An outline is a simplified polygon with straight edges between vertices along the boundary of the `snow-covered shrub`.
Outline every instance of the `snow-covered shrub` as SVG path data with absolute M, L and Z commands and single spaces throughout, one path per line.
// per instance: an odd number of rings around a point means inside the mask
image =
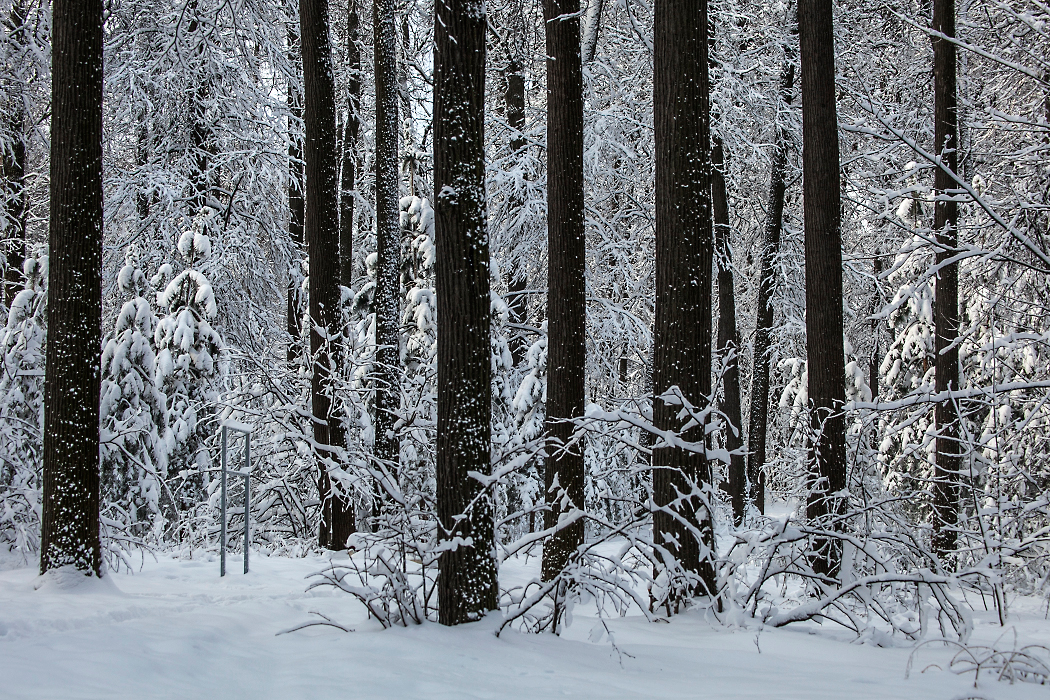
M 48 259 L 45 254 L 25 261 L 26 288 L 16 295 L 8 311 L 6 324 L 0 332 L 0 432 L 0 545 L 20 552 L 24 558 L 38 551 L 39 542 L 43 417 Z

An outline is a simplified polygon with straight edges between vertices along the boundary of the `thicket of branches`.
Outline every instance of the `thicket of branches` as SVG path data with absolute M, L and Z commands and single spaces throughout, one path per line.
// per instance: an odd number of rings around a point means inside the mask
M 587 255 L 586 404 L 565 445 L 545 441 L 547 264 L 543 20 L 536 2 L 489 3 L 486 171 L 491 267 L 492 473 L 475 475 L 492 507 L 498 560 L 516 575 L 555 533 L 583 520 L 587 537 L 559 574 L 501 590 L 507 624 L 558 631 L 577 605 L 596 602 L 601 613 L 670 614 L 691 602 L 725 624 L 832 621 L 880 644 L 887 634 L 968 636 L 970 607 L 990 600 L 1005 621 L 1013 594 L 1050 595 L 1050 76 L 1047 8 L 1035 0 L 963 2 L 957 7 L 959 165 L 952 196 L 958 205 L 960 387 L 936 391 L 935 289 L 944 264 L 933 218 L 938 151 L 933 142 L 932 31 L 922 3 L 839 3 L 836 19 L 838 113 L 841 149 L 847 484 L 843 511 L 807 519 L 812 431 L 807 380 L 799 90 L 798 49 L 794 3 L 712 2 L 711 125 L 723 150 L 729 212 L 727 257 L 736 303 L 741 426 L 723 412 L 729 356 L 716 357 L 712 397 L 701 407 L 674 393 L 653 396 L 655 153 L 653 130 L 653 8 L 641 0 L 591 1 L 584 15 L 584 170 Z M 296 556 L 316 550 L 324 497 L 346 499 L 358 530 L 347 544 L 365 554 L 320 578 L 359 597 L 385 626 L 434 618 L 436 571 L 444 545 L 436 518 L 437 314 L 434 268 L 432 2 L 417 0 L 396 3 L 400 194 L 399 331 L 395 366 L 381 366 L 376 344 L 375 115 L 372 12 L 355 0 L 329 6 L 340 134 L 357 119 L 358 137 L 338 144 L 357 165 L 353 191 L 351 279 L 342 286 L 343 336 L 331 339 L 333 414 L 345 430 L 345 445 L 317 445 L 310 412 L 309 269 L 288 203 L 303 188 L 296 147 L 302 138 L 297 6 L 262 2 L 121 0 L 108 6 L 105 52 L 105 222 L 101 454 L 104 537 L 111 567 L 123 565 L 135 549 L 215 548 L 218 543 L 218 427 L 228 419 L 252 427 L 252 512 L 252 546 Z M 1 50 L 5 325 L 0 334 L 0 544 L 28 559 L 39 547 L 43 381 L 46 322 L 49 8 L 38 1 L 3 0 Z M 933 546 L 937 405 L 949 401 L 959 413 L 956 544 L 949 553 Z M 715 547 L 701 546 L 713 576 L 698 576 L 652 529 L 654 510 L 669 514 L 692 538 L 704 539 L 677 506 L 697 502 L 714 518 Z M 737 455 L 755 451 L 748 413 L 768 406 L 766 461 L 748 475 L 752 495 L 761 472 L 765 498 L 735 515 L 729 495 L 732 432 L 742 439 Z M 672 506 L 655 506 L 651 454 L 668 446 L 708 455 L 713 479 L 693 479 Z M 558 522 L 545 524 L 544 470 L 560 449 L 583 452 L 585 501 L 563 504 Z M 756 382 L 762 274 L 767 263 L 772 273 L 768 388 Z M 376 457 L 376 396 L 393 391 L 396 459 Z M 779 241 L 769 240 L 770 178 L 780 149 L 786 195 Z M 707 426 L 700 441 L 654 426 L 655 402 L 677 406 L 687 426 Z M 833 575 L 814 564 L 814 552 L 834 541 L 842 562 Z

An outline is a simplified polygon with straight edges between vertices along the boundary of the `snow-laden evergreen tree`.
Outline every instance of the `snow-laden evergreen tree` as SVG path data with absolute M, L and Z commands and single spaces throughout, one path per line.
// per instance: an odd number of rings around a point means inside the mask
M 931 280 L 922 274 L 929 263 L 929 252 L 919 238 L 914 238 L 897 257 L 889 282 L 899 285 L 891 303 L 887 322 L 894 339 L 882 361 L 880 371 L 884 398 L 891 401 L 901 399 L 913 393 L 931 393 L 934 388 L 934 288 Z M 892 489 L 913 490 L 931 477 L 935 442 L 934 415 L 927 404 L 897 414 L 884 416 L 880 426 L 879 458 L 883 466 L 887 486 Z M 899 214 L 906 215 L 907 211 L 902 204 Z
M 7 323 L 0 333 L 1 370 L 0 377 L 0 546 L 19 551 L 25 558 L 35 553 L 39 546 L 44 375 L 45 359 L 48 259 L 45 254 L 26 260 L 23 266 L 27 286 L 15 296 L 8 311 Z
M 118 286 L 126 299 L 105 342 L 101 358 L 100 435 L 102 506 L 107 525 L 115 525 L 140 538 L 151 530 L 159 533 L 162 529 L 160 504 L 171 444 L 166 397 L 156 384 L 157 364 L 153 344 L 158 321 L 148 298 L 149 289 L 146 277 L 137 265 L 137 250 L 129 247 L 125 264 L 118 276 Z
M 436 420 L 437 343 L 436 338 L 437 320 L 436 293 L 434 287 L 434 213 L 429 200 L 417 197 L 403 197 L 400 202 L 400 224 L 403 238 L 402 263 L 402 283 L 404 298 L 401 326 L 400 363 L 404 373 L 400 413 L 402 438 L 400 442 L 401 487 L 416 494 L 412 498 L 432 503 L 434 495 L 434 453 L 432 436 Z
M 190 509 L 200 503 L 207 480 L 204 472 L 211 464 L 204 440 L 214 430 L 207 419 L 218 396 L 219 380 L 222 374 L 224 345 L 221 336 L 211 325 L 219 312 L 213 288 L 203 271 L 207 268 L 212 249 L 210 233 L 222 223 L 215 211 L 205 206 L 194 219 L 192 226 L 182 233 L 177 246 L 179 272 L 173 264 L 163 264 L 152 282 L 156 286 L 167 283 L 157 294 L 158 305 L 168 312 L 157 324 L 154 336 L 156 351 L 156 385 L 167 398 L 170 426 L 174 443 L 169 460 L 169 476 L 174 480 L 171 487 L 177 509 Z

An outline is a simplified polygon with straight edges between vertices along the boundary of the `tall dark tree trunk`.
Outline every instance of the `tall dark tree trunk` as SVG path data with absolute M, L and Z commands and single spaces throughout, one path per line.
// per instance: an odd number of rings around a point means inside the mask
M 525 120 L 525 80 L 523 63 L 524 57 L 519 53 L 522 37 L 515 36 L 510 47 L 511 55 L 504 70 L 505 89 L 504 94 L 504 108 L 508 125 L 513 131 L 510 144 L 513 158 L 524 159 L 527 145 L 523 132 Z M 527 315 L 527 294 L 528 280 L 526 262 L 518 260 L 511 268 L 508 289 L 508 304 L 513 322 L 519 324 L 525 323 Z M 524 336 L 519 332 L 512 335 L 510 347 L 514 364 L 517 368 L 524 362 L 528 348 L 528 344 Z M 523 204 L 516 200 L 510 208 L 517 209 Z M 514 26 L 515 30 L 520 33 L 522 29 L 519 20 Z
M 352 287 L 353 257 L 354 190 L 357 164 L 356 147 L 359 130 L 360 75 L 361 65 L 359 37 L 359 18 L 357 12 L 357 0 L 349 0 L 347 23 L 348 110 L 342 141 L 342 162 L 339 207 L 339 286 Z M 356 531 L 354 503 L 348 488 L 345 484 L 342 489 L 333 489 L 330 500 L 330 549 L 343 550 L 349 537 Z M 342 371 L 341 361 L 336 362 L 337 371 Z M 340 308 L 340 324 L 344 321 Z
M 287 294 L 286 326 L 289 337 L 287 360 L 293 371 L 302 353 L 300 344 L 302 312 L 301 278 L 302 272 L 300 250 L 304 243 L 305 200 L 303 195 L 304 187 L 304 174 L 301 137 L 302 99 L 300 82 L 302 73 L 301 53 L 297 27 L 289 26 L 288 35 L 290 61 L 296 70 L 296 78 L 289 80 L 287 102 L 289 111 L 288 128 L 288 155 L 289 181 L 287 193 L 289 209 L 289 237 L 296 251 L 289 265 L 289 284 Z
M 586 307 L 583 181 L 583 90 L 580 40 L 579 0 L 545 0 L 547 75 L 548 317 L 546 430 L 548 442 L 545 475 L 546 499 L 545 528 L 555 527 L 564 511 L 584 508 L 584 471 L 582 443 L 568 448 L 575 427 L 572 421 L 583 416 L 584 396 Z M 542 577 L 548 581 L 558 574 L 584 539 L 584 522 L 580 518 L 555 532 L 543 545 Z
M 582 52 L 582 61 L 586 64 L 594 61 L 596 54 L 598 39 L 599 37 L 604 0 L 590 0 L 587 7 L 585 32 L 583 37 Z
M 936 281 L 935 300 L 936 388 L 937 393 L 960 389 L 958 339 L 959 317 L 958 280 L 958 262 L 947 263 L 957 252 L 958 204 L 949 198 L 957 187 L 952 175 L 958 168 L 957 86 L 955 45 L 949 39 L 934 37 L 935 151 L 941 157 L 941 166 L 935 171 L 934 184 L 937 195 L 934 207 L 934 225 L 938 246 L 936 258 L 940 271 Z M 934 481 L 934 552 L 943 560 L 949 559 L 954 551 L 957 537 L 955 529 L 958 515 L 958 473 L 960 465 L 959 417 L 955 401 L 946 399 L 936 404 L 935 415 L 937 430 Z M 955 0 L 934 0 L 932 29 L 948 37 L 955 37 Z
M 545 481 L 547 504 L 545 527 L 554 528 L 563 512 L 563 495 L 567 495 L 573 507 L 583 509 L 584 470 L 581 444 L 565 450 L 575 429 L 572 420 L 583 416 L 584 397 L 586 304 L 585 291 L 585 246 L 583 192 L 583 91 L 578 0 L 544 0 L 547 58 L 548 294 L 548 364 L 546 422 L 549 456 L 546 462 Z M 542 576 L 548 581 L 559 573 L 584 538 L 583 520 L 579 520 L 558 531 L 544 545 Z
M 444 0 L 435 4 L 434 95 L 434 168 L 437 306 L 438 310 L 438 398 L 436 491 L 440 541 L 459 545 L 445 547 L 440 556 L 437 582 L 440 623 L 452 625 L 471 621 L 496 608 L 498 593 L 492 501 L 480 482 L 469 473 L 489 474 L 491 441 L 490 271 L 485 192 L 484 119 L 486 36 L 485 0 Z
M 374 379 L 375 387 L 375 454 L 397 478 L 400 439 L 393 432 L 400 404 L 400 384 L 398 379 L 400 308 L 400 263 L 401 233 L 399 219 L 399 95 L 396 60 L 398 40 L 394 0 L 375 0 L 373 15 L 376 100 L 376 126 L 375 131 L 377 276 L 374 301 L 376 350 Z
M 874 317 L 881 307 L 883 302 L 880 287 L 880 276 L 883 271 L 883 261 L 881 256 L 877 251 L 873 261 L 874 289 L 870 308 L 872 316 L 871 324 L 872 342 L 869 360 L 869 386 L 872 396 L 872 400 L 877 402 L 879 395 L 879 376 L 881 361 L 881 355 L 880 332 L 881 322 Z
M 662 430 L 681 431 L 684 440 L 705 445 L 705 425 L 688 428 L 677 416 L 682 409 L 660 398 L 675 386 L 698 411 L 704 408 L 711 392 L 712 278 L 712 236 L 710 174 L 710 138 L 707 0 L 657 0 L 654 10 L 654 123 L 656 146 L 656 289 L 653 380 L 655 425 Z M 714 593 L 714 577 L 704 551 L 714 546 L 712 515 L 703 500 L 709 497 L 710 468 L 704 454 L 663 446 L 653 452 L 654 538 L 687 570 L 701 575 L 697 593 Z M 703 498 L 697 488 L 708 492 Z
M 192 191 L 190 195 L 189 218 L 193 217 L 208 204 L 212 183 L 211 165 L 215 147 L 207 106 L 210 93 L 211 75 L 203 65 L 205 53 L 205 37 L 201 29 L 201 25 L 197 0 L 190 0 L 187 6 L 187 15 L 189 19 L 187 31 L 196 43 L 196 55 L 197 59 L 195 81 L 197 86 L 191 97 L 192 123 L 190 129 L 190 158 L 192 165 L 190 177 Z
M 144 105 L 138 112 L 137 119 L 136 167 L 139 174 L 144 176 L 151 154 L 151 145 L 149 123 L 149 113 Z M 140 229 L 145 227 L 150 214 L 150 195 L 143 182 L 136 194 L 136 208 Z
M 340 199 L 340 285 L 351 288 L 353 280 L 353 241 L 356 176 L 358 167 L 357 146 L 360 127 L 361 63 L 361 53 L 359 39 L 359 20 L 357 0 L 348 0 L 347 39 L 347 64 L 348 80 L 347 91 L 348 95 L 347 114 L 342 146 L 342 161 Z
M 52 27 L 52 89 L 48 306 L 48 335 L 44 396 L 43 489 L 40 572 L 67 565 L 97 576 L 102 575 L 99 527 L 100 472 L 99 467 L 99 435 L 102 215 L 103 0 L 54 0 Z
M 25 186 L 26 152 L 25 135 L 26 129 L 23 91 L 24 85 L 16 75 L 3 101 L 8 130 L 14 137 L 9 147 L 2 148 L 2 194 L 4 198 L 3 244 L 6 260 L 3 283 L 3 303 L 9 307 L 15 296 L 24 286 L 23 267 L 26 254 L 26 203 Z M 15 68 L 27 58 L 24 53 L 25 39 L 25 10 L 20 0 L 16 0 L 5 23 Z
M 781 237 L 786 185 L 786 171 L 788 148 L 788 135 L 778 119 L 776 126 L 776 140 L 771 169 L 770 188 L 761 252 L 756 319 L 748 439 L 748 461 L 747 468 L 748 496 L 760 513 L 765 513 L 765 472 L 769 395 L 770 354 L 774 316 L 772 304 L 776 283 L 775 265 Z M 787 60 L 782 67 L 780 81 L 780 96 L 785 105 L 791 104 L 794 78 L 794 65 Z
M 327 0 L 299 0 L 303 72 L 304 154 L 306 187 L 304 231 L 310 263 L 309 294 L 313 372 L 311 389 L 314 439 L 318 446 L 319 494 L 323 506 L 318 543 L 323 547 L 331 546 L 330 499 L 331 491 L 328 464 L 337 458 L 337 451 L 344 446 L 343 429 L 333 408 L 331 378 L 341 347 L 341 326 L 339 274 L 338 166 L 334 79 L 329 34 Z
M 800 0 L 798 9 L 802 72 L 803 130 L 803 176 L 805 231 L 807 360 L 812 435 L 810 490 L 807 506 L 807 516 L 814 520 L 841 514 L 846 504 L 843 495 L 846 487 L 844 348 L 843 344 L 840 174 L 836 103 L 832 0 Z M 818 573 L 837 577 L 840 558 L 838 543 L 832 539 L 817 541 L 813 565 Z
M 723 396 L 720 408 L 727 420 L 725 439 L 727 449 L 733 452 L 729 467 L 729 482 L 732 507 L 736 523 L 741 525 L 745 513 L 746 493 L 745 459 L 741 450 L 743 443 L 741 412 L 739 360 L 740 343 L 737 328 L 733 268 L 728 201 L 724 171 L 724 158 L 722 141 L 716 138 L 713 147 L 711 184 L 716 253 L 719 313 L 717 348 L 723 367 Z

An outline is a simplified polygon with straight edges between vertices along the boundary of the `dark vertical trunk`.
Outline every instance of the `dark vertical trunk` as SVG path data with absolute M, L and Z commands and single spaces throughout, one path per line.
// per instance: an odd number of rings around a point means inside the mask
M 869 360 L 869 386 L 872 396 L 872 401 L 878 402 L 879 390 L 879 374 L 881 362 L 880 331 L 881 323 L 878 319 L 872 318 L 871 323 L 872 342 Z M 871 313 L 873 317 L 878 312 L 882 305 L 882 299 L 880 289 L 880 276 L 883 270 L 883 262 L 881 256 L 877 251 L 873 261 L 874 289 L 871 304 Z
M 358 169 L 357 146 L 360 124 L 359 114 L 361 87 L 361 55 L 359 39 L 359 18 L 356 0 L 349 0 L 348 5 L 347 67 L 348 77 L 347 90 L 348 94 L 347 115 L 342 146 L 342 162 L 340 200 L 340 285 L 351 288 L 353 280 L 353 232 L 355 201 L 356 174 Z
M 288 128 L 288 155 L 289 181 L 287 194 L 289 209 L 289 236 L 295 252 L 289 266 L 289 285 L 287 293 L 286 327 L 289 335 L 288 362 L 293 371 L 302 353 L 301 336 L 302 299 L 300 291 L 302 279 L 301 248 L 304 244 L 305 203 L 303 194 L 304 188 L 304 174 L 301 139 L 302 102 L 301 87 L 301 58 L 298 33 L 289 26 L 288 37 L 291 62 L 296 72 L 295 79 L 289 79 L 287 101 L 289 111 Z
M 303 73 L 304 158 L 306 187 L 304 232 L 310 261 L 309 294 L 313 372 L 311 389 L 314 439 L 318 447 L 319 493 L 322 503 L 322 515 L 319 531 L 319 544 L 323 547 L 332 546 L 331 527 L 330 481 L 327 464 L 337 459 L 337 450 L 343 447 L 343 430 L 332 404 L 331 376 L 341 349 L 341 325 L 339 276 L 338 174 L 334 78 L 329 37 L 327 0 L 299 0 Z
M 26 154 L 25 136 L 26 128 L 23 95 L 24 83 L 19 82 L 13 85 L 4 100 L 8 131 L 14 136 L 9 148 L 2 148 L 2 164 L 4 207 L 4 238 L 3 245 L 6 252 L 6 265 L 4 274 L 3 303 L 9 307 L 14 297 L 24 286 L 23 268 L 26 252 L 25 232 L 26 228 L 26 207 L 25 184 Z M 16 0 L 6 21 L 12 51 L 16 63 L 25 59 L 23 50 L 25 43 L 25 11 L 20 1 Z M 12 80 L 21 80 L 19 76 Z
M 486 17 L 484 0 L 447 0 L 435 4 L 434 95 L 434 168 L 437 306 L 438 310 L 438 398 L 436 492 L 440 542 L 460 542 L 457 547 L 445 546 L 440 556 L 437 582 L 440 623 L 450 625 L 476 620 L 487 611 L 496 609 L 498 595 L 492 499 L 470 472 L 489 474 L 491 441 L 490 270 L 485 204 L 484 118 L 486 38 Z
M 43 455 L 43 490 L 40 573 L 69 564 L 96 577 L 102 574 L 99 526 L 99 426 L 102 212 L 103 5 L 101 0 L 54 0 L 52 27 L 52 91 L 50 192 L 48 340 L 46 354 Z
M 376 169 L 376 226 L 377 260 L 376 292 L 374 297 L 376 352 L 374 377 L 375 395 L 375 455 L 396 479 L 399 457 L 399 440 L 394 431 L 400 405 L 399 360 L 400 293 L 400 263 L 401 235 L 399 217 L 399 121 L 396 49 L 398 40 L 393 0 L 374 0 L 374 51 L 376 99 L 375 157 Z
M 736 319 L 735 296 L 728 202 L 724 172 L 724 156 L 721 139 L 715 139 L 712 154 L 711 186 L 717 270 L 719 317 L 717 340 L 717 351 L 722 361 L 723 395 L 720 409 L 728 422 L 725 435 L 725 446 L 733 453 L 729 467 L 729 482 L 731 501 L 735 522 L 742 524 L 746 505 L 746 488 L 745 459 L 741 449 L 743 442 L 741 410 L 739 361 L 738 356 L 740 345 Z
M 356 147 L 359 130 L 360 72 L 361 68 L 360 47 L 358 34 L 359 22 L 357 11 L 357 0 L 348 0 L 347 31 L 348 107 L 342 142 L 342 163 L 340 187 L 339 244 L 339 278 L 337 284 L 348 288 L 352 286 L 353 260 L 354 189 L 357 164 Z M 331 533 L 330 539 L 331 549 L 343 550 L 348 539 L 356 530 L 354 504 L 347 486 L 341 489 L 333 489 L 330 501 L 330 513 L 329 518 Z M 342 371 L 341 361 L 337 361 L 338 371 Z M 340 325 L 344 321 L 340 307 Z
M 147 108 L 143 107 L 138 111 L 137 120 L 136 168 L 140 176 L 144 176 L 146 167 L 149 161 L 150 153 L 150 134 Z M 150 197 L 143 181 L 139 186 L 136 196 L 136 209 L 140 227 L 145 226 L 150 214 Z
M 594 61 L 596 53 L 600 29 L 604 0 L 590 0 L 587 9 L 587 18 L 583 40 L 582 53 L 582 59 L 583 63 L 589 63 Z
M 704 445 L 705 425 L 687 428 L 677 416 L 682 407 L 669 405 L 659 398 L 675 386 L 696 409 L 703 410 L 711 391 L 712 273 L 712 244 L 710 180 L 710 140 L 707 0 L 657 0 L 654 11 L 654 123 L 656 147 L 656 288 L 653 373 L 654 421 L 658 429 L 679 431 L 685 440 Z M 710 467 L 704 455 L 664 446 L 653 451 L 654 537 L 687 570 L 701 575 L 694 592 L 705 594 L 714 592 L 714 579 L 706 551 L 713 546 L 712 515 L 703 500 L 709 497 Z M 703 499 L 696 489 L 708 491 Z
M 937 196 L 934 207 L 934 225 L 938 246 L 936 258 L 940 271 L 936 281 L 935 302 L 936 392 L 960 389 L 958 339 L 959 317 L 958 280 L 958 262 L 945 263 L 957 253 L 958 204 L 949 199 L 957 186 L 952 175 L 958 168 L 957 87 L 955 45 L 946 39 L 934 37 L 935 151 L 941 157 L 941 166 L 935 171 L 934 186 Z M 933 550 L 943 560 L 949 559 L 955 550 L 958 501 L 957 486 L 960 461 L 958 413 L 954 400 L 946 399 L 936 404 L 935 415 L 937 429 L 934 483 L 934 523 Z M 934 0 L 932 28 L 948 37 L 955 37 L 955 0 Z
M 527 145 L 523 132 L 525 120 L 525 82 L 523 68 L 523 58 L 517 53 L 522 37 L 515 37 L 511 49 L 512 54 L 504 71 L 505 86 L 504 99 L 505 113 L 508 125 L 513 131 L 510 145 L 513 157 L 520 159 L 524 157 Z M 523 324 L 527 316 L 527 297 L 524 293 L 528 286 L 527 270 L 525 261 L 516 260 L 511 268 L 509 287 L 508 303 L 513 323 Z M 515 367 L 520 366 L 524 362 L 529 345 L 522 333 L 518 332 L 511 337 L 510 349 Z M 514 201 L 511 207 L 512 211 L 520 207 L 522 202 Z M 516 26 L 520 32 L 520 22 Z
M 840 174 L 836 103 L 832 0 L 799 0 L 799 21 L 802 76 L 803 123 L 803 174 L 805 233 L 807 362 L 812 429 L 810 491 L 807 507 L 807 517 L 816 520 L 840 514 L 845 508 L 846 470 L 844 402 L 845 398 L 843 343 Z M 813 567 L 819 573 L 837 577 L 840 557 L 838 543 L 830 539 L 817 541 Z
M 197 44 L 196 49 L 197 58 L 195 79 L 196 87 L 191 97 L 192 124 L 190 130 L 190 158 L 192 165 L 190 176 L 191 185 L 189 217 L 193 217 L 207 204 L 211 186 L 211 162 L 215 145 L 213 141 L 206 107 L 210 91 L 210 74 L 203 65 L 205 52 L 205 36 L 200 31 L 199 7 L 196 0 L 191 0 L 186 9 L 189 20 L 187 27 L 188 34 L 193 37 Z
M 747 468 L 748 496 L 760 513 L 765 513 L 765 476 L 763 468 L 766 460 L 769 396 L 770 354 L 774 316 L 772 304 L 776 282 L 776 265 L 782 229 L 786 184 L 786 171 L 788 147 L 788 135 L 779 121 L 775 124 L 776 138 L 771 170 L 770 187 L 761 253 L 756 318 L 748 439 L 748 463 Z M 785 105 L 791 104 L 795 65 L 786 61 L 782 68 L 780 82 L 780 96 Z
M 547 507 L 545 527 L 554 528 L 565 509 L 584 509 L 584 471 L 582 443 L 566 448 L 574 431 L 573 419 L 583 417 L 586 324 L 584 211 L 583 194 L 583 90 L 580 40 L 579 0 L 544 0 L 547 70 L 548 316 L 546 433 L 548 438 L 545 477 Z M 585 523 L 580 519 L 554 533 L 543 547 L 542 577 L 548 581 L 561 571 L 571 555 L 583 541 Z M 566 495 L 571 505 L 563 506 Z

